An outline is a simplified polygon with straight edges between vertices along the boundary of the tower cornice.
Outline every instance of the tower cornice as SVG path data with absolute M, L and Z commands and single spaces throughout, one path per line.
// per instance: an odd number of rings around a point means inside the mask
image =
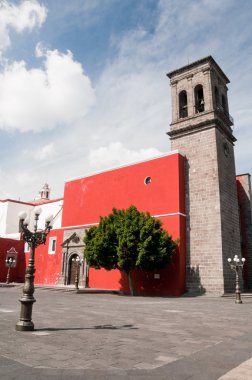
M 229 79 L 228 78 L 225 74 L 220 67 L 213 58 L 212 56 L 208 56 L 204 58 L 203 58 L 192 63 L 184 66 L 180 68 L 175 70 L 168 73 L 167 75 L 171 80 L 174 76 L 179 75 L 185 73 L 189 73 L 191 69 L 195 69 L 197 66 L 201 66 L 204 64 L 209 64 L 209 68 L 212 66 L 214 66 L 224 79 L 226 83 L 230 83 Z
M 190 124 L 176 130 L 173 130 L 167 133 L 169 136 L 171 140 L 182 137 L 183 136 L 195 133 L 205 130 L 213 128 L 219 129 L 222 133 L 226 134 L 225 135 L 231 143 L 235 143 L 236 139 L 232 133 L 232 130 L 226 127 L 224 123 L 223 123 L 218 119 L 215 118 L 213 119 L 206 120 L 200 123 L 194 124 Z

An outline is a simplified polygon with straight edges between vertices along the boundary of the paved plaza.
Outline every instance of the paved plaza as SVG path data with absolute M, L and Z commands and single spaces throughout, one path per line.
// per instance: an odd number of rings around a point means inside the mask
M 33 306 L 33 321 L 35 325 L 35 332 L 15 332 L 15 325 L 19 318 L 20 308 L 19 299 L 22 293 L 22 286 L 0 287 L 0 324 L 1 328 L 0 351 L 0 380 L 48 379 L 93 380 L 135 379 L 144 380 L 154 379 L 179 380 L 252 380 L 252 298 L 244 297 L 242 305 L 236 305 L 231 297 L 211 297 L 207 296 L 172 298 L 131 297 L 114 294 L 96 293 L 79 293 L 37 288 L 34 295 L 37 301 Z

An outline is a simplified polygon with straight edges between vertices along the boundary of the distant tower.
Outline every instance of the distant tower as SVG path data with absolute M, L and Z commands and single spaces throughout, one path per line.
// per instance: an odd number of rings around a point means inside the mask
M 48 184 L 46 182 L 40 191 L 39 194 L 40 194 L 40 198 L 42 199 L 49 200 L 50 198 L 50 190 L 52 189 L 50 189 Z
M 227 257 L 232 257 L 236 254 L 240 257 L 240 240 L 239 217 L 235 173 L 234 151 L 233 147 L 235 140 L 232 130 L 233 121 L 229 114 L 227 92 L 228 78 L 211 56 L 210 56 L 167 74 L 171 81 L 172 101 L 172 122 L 169 134 L 172 149 L 178 149 L 186 155 L 186 202 L 187 224 L 187 287 L 189 291 L 205 291 L 220 294 L 233 290 L 233 281 L 227 261 Z

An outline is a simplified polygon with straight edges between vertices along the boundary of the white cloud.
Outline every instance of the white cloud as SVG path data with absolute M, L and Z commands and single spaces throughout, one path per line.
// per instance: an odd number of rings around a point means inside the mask
M 35 151 L 34 152 L 34 156 L 35 160 L 39 161 L 48 160 L 48 159 L 53 157 L 56 154 L 55 147 L 54 143 L 50 143 L 48 144 L 47 144 Z
M 71 124 L 84 117 L 94 102 L 95 98 L 91 83 L 89 79 L 84 73 L 81 64 L 75 61 L 70 51 L 65 54 L 61 53 L 57 50 L 49 50 L 43 51 L 37 48 L 37 54 L 44 55 L 44 66 L 36 69 L 28 69 L 24 61 L 15 62 L 10 64 L 6 63 L 2 73 L 0 73 L 0 129 L 15 129 L 22 132 L 31 131 L 39 131 L 45 129 L 51 129 L 58 125 L 66 124 L 67 123 Z
M 21 200 L 28 201 L 33 199 L 39 190 L 38 186 L 42 186 L 43 180 L 40 175 L 40 173 L 35 173 L 28 168 L 27 170 L 21 169 L 12 169 L 7 171 L 0 168 L 0 189 L 1 199 L 7 199 L 7 198 L 19 200 L 23 195 L 24 191 L 26 193 L 26 197 Z M 10 185 L 6 188 L 6 184 Z
M 28 186 L 34 183 L 34 181 L 37 181 L 39 177 L 39 173 L 31 175 L 32 174 L 28 171 L 23 170 L 18 172 L 17 171 L 15 180 L 17 184 L 17 185 L 22 187 L 24 186 Z
M 0 199 L 12 198 L 11 188 L 6 188 L 6 184 L 8 184 L 11 179 L 5 171 L 0 167 L 0 192 L 1 196 Z M 13 183 L 12 184 L 13 186 Z
M 91 132 L 91 136 L 96 145 L 106 145 L 113 141 L 125 141 L 134 149 L 146 148 L 159 145 L 159 149 L 167 150 L 169 145 L 169 138 L 164 136 L 168 129 L 169 117 L 170 112 L 169 101 L 170 91 L 165 69 L 158 68 L 142 61 L 139 70 L 131 66 L 130 59 L 123 58 L 119 57 L 116 61 L 107 66 L 99 80 L 96 84 L 96 106 L 91 115 L 90 122 L 94 127 Z M 162 141 L 162 147 L 158 144 Z
M 36 0 L 26 0 L 21 2 L 18 6 L 8 1 L 2 0 L 0 4 L 0 51 L 5 49 L 11 44 L 10 37 L 10 29 L 12 29 L 19 33 L 23 32 L 26 28 L 30 31 L 36 27 L 40 28 L 46 19 L 47 13 L 47 9 Z
M 91 150 L 88 157 L 89 162 L 90 166 L 93 170 L 98 170 L 122 165 L 137 162 L 143 160 L 160 155 L 162 153 L 155 148 L 141 149 L 138 151 L 128 149 L 120 142 L 114 142 L 106 146 Z

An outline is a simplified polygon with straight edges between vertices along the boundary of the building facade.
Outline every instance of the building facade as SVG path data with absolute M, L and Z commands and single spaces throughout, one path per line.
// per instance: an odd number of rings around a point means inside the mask
M 234 290 L 234 278 L 226 259 L 235 255 L 246 257 L 244 272 L 244 288 L 252 289 L 252 229 L 250 176 L 246 174 L 236 177 L 235 171 L 233 121 L 229 113 L 227 90 L 228 78 L 211 56 L 205 58 L 167 74 L 170 79 L 172 96 L 172 120 L 169 134 L 171 141 L 172 152 L 138 163 L 67 181 L 65 185 L 63 199 L 49 201 L 50 187 L 46 184 L 42 189 L 39 199 L 31 203 L 26 203 L 6 200 L 0 202 L 0 237 L 21 239 L 18 233 L 17 220 L 13 223 L 14 217 L 22 207 L 30 212 L 31 225 L 35 207 L 38 203 L 42 207 L 41 226 L 49 213 L 54 215 L 54 225 L 45 245 L 37 247 L 35 283 L 40 284 L 70 286 L 74 285 L 78 271 L 81 287 L 106 288 L 130 292 L 126 276 L 118 270 L 108 271 L 89 268 L 85 260 L 85 250 L 83 239 L 89 226 L 98 225 L 100 216 L 107 216 L 114 208 L 126 208 L 133 204 L 141 211 L 148 211 L 152 216 L 160 219 L 165 229 L 179 242 L 179 247 L 171 265 L 163 270 L 148 272 L 138 270 L 134 271 L 135 294 L 146 295 L 178 296 L 186 292 L 195 293 L 211 293 L 219 295 Z M 24 256 L 27 262 L 30 247 L 24 247 Z M 8 211 L 7 202 L 12 203 Z

